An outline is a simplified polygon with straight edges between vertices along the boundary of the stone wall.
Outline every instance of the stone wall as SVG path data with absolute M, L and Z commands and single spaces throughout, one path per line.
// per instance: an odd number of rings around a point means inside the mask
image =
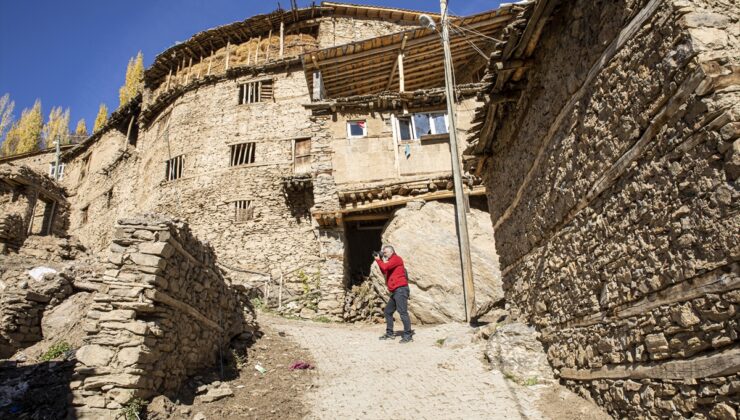
M 6 163 L 0 169 L 0 255 L 8 250 L 18 250 L 28 236 L 33 234 L 62 236 L 66 235 L 69 223 L 69 205 L 66 199 L 66 192 L 62 187 L 49 177 L 38 173 L 27 166 L 17 166 L 12 163 Z
M 381 36 L 405 30 L 417 25 L 413 23 L 392 22 L 376 19 L 358 18 L 343 16 L 334 16 L 322 18 L 319 25 L 318 48 L 322 49 L 350 43 L 358 41 Z
M 556 373 L 572 388 L 590 396 L 616 416 L 733 418 L 738 408 L 738 353 L 740 224 L 738 208 L 738 139 L 740 123 L 740 93 L 737 88 L 740 51 L 737 4 L 730 1 L 671 1 L 623 0 L 615 2 L 562 1 L 544 30 L 521 100 L 506 113 L 495 134 L 493 154 L 485 163 L 484 172 L 506 294 L 511 305 L 543 332 L 543 340 Z
M 175 392 L 186 377 L 203 368 L 214 366 L 228 350 L 232 339 L 249 337 L 256 329 L 253 310 L 249 302 L 226 281 L 217 265 L 215 251 L 195 238 L 183 222 L 154 215 L 119 220 L 109 254 L 107 269 L 102 277 L 94 282 L 98 290 L 93 297 L 94 302 L 83 326 L 88 335 L 83 346 L 77 352 L 78 365 L 72 387 L 77 418 L 101 418 L 113 413 L 134 397 L 148 398 L 157 394 Z
M 43 338 L 41 322 L 45 313 L 59 304 L 74 292 L 75 269 L 70 262 L 85 251 L 77 241 L 63 238 L 32 236 L 23 245 L 18 252 L 7 255 L 0 255 L 0 321 L 0 358 L 10 358 L 16 351 L 29 347 Z

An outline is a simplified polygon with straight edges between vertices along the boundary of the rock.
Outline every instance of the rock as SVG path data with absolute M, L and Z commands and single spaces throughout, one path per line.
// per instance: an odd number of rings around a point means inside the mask
M 404 208 L 397 211 L 385 228 L 382 235 L 383 243 L 392 245 L 405 262 L 410 284 L 409 311 L 413 321 L 425 324 L 465 320 L 459 252 L 455 226 L 454 205 L 435 201 L 427 203 L 419 208 Z M 477 302 L 479 307 L 490 301 L 496 301 L 503 297 L 501 278 L 495 246 L 492 226 L 489 214 L 472 208 L 468 220 Z M 370 279 L 376 292 L 385 298 L 387 294 L 384 278 L 377 265 L 373 263 Z
M 690 304 L 685 304 L 687 305 L 682 305 L 675 308 L 674 309 L 671 315 L 673 321 L 683 327 L 689 327 L 697 324 L 701 321 L 695 314 L 691 308 Z
M 170 417 L 170 413 L 174 412 L 175 406 L 170 399 L 163 395 L 159 395 L 152 399 L 151 403 L 147 407 L 147 418 L 151 420 L 166 419 Z
M 77 360 L 87 366 L 107 366 L 113 357 L 114 356 L 114 352 L 108 348 L 99 345 L 92 344 L 86 345 L 77 350 L 76 355 Z
M 518 382 L 524 382 L 534 379 L 538 382 L 548 382 L 554 380 L 554 375 L 548 363 L 546 355 L 542 346 L 538 339 L 538 334 L 535 329 L 520 323 L 510 323 L 497 328 L 489 339 L 485 355 L 490 363 L 507 376 Z
M 736 411 L 729 405 L 724 403 L 720 403 L 715 406 L 709 413 L 710 418 L 714 419 L 723 420 L 736 420 L 737 416 Z
M 193 420 L 206 420 L 206 416 L 203 413 L 199 412 L 200 413 L 196 413 L 193 417 Z
M 668 343 L 665 337 L 662 333 L 657 334 L 653 334 L 645 336 L 645 343 L 647 347 L 647 351 L 652 355 L 667 352 L 669 348 Z
M 206 394 L 199 397 L 200 401 L 206 403 L 213 402 L 226 397 L 233 396 L 234 394 L 231 388 L 227 386 L 223 386 L 218 388 L 210 388 Z

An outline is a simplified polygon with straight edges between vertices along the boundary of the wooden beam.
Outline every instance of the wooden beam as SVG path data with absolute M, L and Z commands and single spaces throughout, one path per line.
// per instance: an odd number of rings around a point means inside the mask
M 327 65 L 349 61 L 357 60 L 359 58 L 381 54 L 397 49 L 396 45 L 389 45 L 384 47 L 370 48 L 360 52 L 328 59 L 330 58 L 320 60 L 323 65 Z M 509 15 L 493 17 L 490 21 L 482 21 L 467 25 L 469 29 L 479 30 L 482 27 L 488 26 L 494 23 L 507 23 L 513 18 Z M 410 39 L 407 44 L 409 48 L 420 44 L 427 43 L 431 41 L 437 42 L 438 33 L 426 30 L 428 34 L 414 39 Z M 325 54 L 336 49 L 323 50 L 319 52 Z M 357 43 L 349 44 L 348 47 L 361 44 Z M 407 35 L 412 31 L 407 31 L 406 34 Z
M 583 369 L 563 368 L 560 372 L 560 378 L 585 381 L 601 379 L 651 379 L 674 380 L 700 379 L 702 378 L 734 375 L 740 371 L 740 347 L 736 346 L 708 355 L 702 355 L 688 359 L 674 360 L 659 363 L 620 365 L 609 365 L 593 369 Z
M 279 55 L 280 59 L 283 59 L 284 55 L 284 23 L 281 19 L 280 26 L 280 48 Z
M 227 43 L 226 50 L 225 66 L 225 70 L 228 71 L 230 62 L 230 39 Z
M 342 220 L 346 223 L 350 222 L 367 221 L 375 221 L 386 220 L 390 218 L 390 213 L 382 213 L 380 214 L 361 214 L 349 216 L 345 216 Z

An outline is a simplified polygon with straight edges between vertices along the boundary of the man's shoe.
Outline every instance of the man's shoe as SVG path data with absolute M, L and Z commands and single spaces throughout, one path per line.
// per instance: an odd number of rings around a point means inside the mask
M 413 342 L 413 338 L 409 336 L 410 337 L 403 337 L 400 341 L 399 343 L 402 344 Z
M 380 335 L 379 340 L 394 340 L 395 338 L 395 336 L 391 334 L 385 334 L 381 336 Z

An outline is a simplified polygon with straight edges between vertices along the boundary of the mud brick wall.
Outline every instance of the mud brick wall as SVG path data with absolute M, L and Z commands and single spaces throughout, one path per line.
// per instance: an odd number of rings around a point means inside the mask
M 216 365 L 221 354 L 228 351 L 230 340 L 252 334 L 256 328 L 253 310 L 247 301 L 225 281 L 217 266 L 214 251 L 193 236 L 187 225 L 176 219 L 148 215 L 119 221 L 109 255 L 108 269 L 98 281 L 92 309 L 86 316 L 84 328 L 88 335 L 83 346 L 77 352 L 78 365 L 72 386 L 77 418 L 98 418 L 108 415 L 136 396 L 144 398 L 177 390 L 185 378 L 199 369 Z
M 740 223 L 738 180 L 740 159 L 739 10 L 733 1 L 671 1 L 623 0 L 612 2 L 584 1 L 560 2 L 544 31 L 520 101 L 509 109 L 495 135 L 493 154 L 485 163 L 484 174 L 507 298 L 512 306 L 541 330 L 550 362 L 565 383 L 621 417 L 734 418 L 740 399 L 739 289 Z

